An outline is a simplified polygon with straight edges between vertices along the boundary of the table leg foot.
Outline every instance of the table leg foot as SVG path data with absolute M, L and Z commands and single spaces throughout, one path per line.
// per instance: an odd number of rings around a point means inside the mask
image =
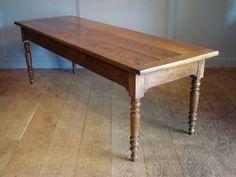
M 33 74 L 32 59 L 31 54 L 29 41 L 24 41 L 25 55 L 26 62 L 27 66 L 28 73 L 30 84 L 33 84 L 34 83 Z
M 201 84 L 200 79 L 194 76 L 192 78 L 192 86 L 190 96 L 190 104 L 189 121 L 189 133 L 190 135 L 194 134 L 195 130 L 195 128 L 197 117 L 198 104 L 199 100 L 200 92 L 200 86 Z
M 135 161 L 138 157 L 137 153 L 138 153 L 139 138 L 137 137 L 132 137 L 131 135 L 130 139 L 130 143 L 131 147 L 130 145 L 131 155 L 131 161 Z
M 130 140 L 131 160 L 131 161 L 135 161 L 136 160 L 138 156 L 137 155 L 138 151 L 139 139 L 139 131 L 140 113 L 140 108 L 141 104 L 140 99 L 131 99 L 131 105 L 130 122 L 130 129 L 131 133 Z
M 74 75 L 76 72 L 76 63 L 73 63 L 72 61 L 72 71 Z

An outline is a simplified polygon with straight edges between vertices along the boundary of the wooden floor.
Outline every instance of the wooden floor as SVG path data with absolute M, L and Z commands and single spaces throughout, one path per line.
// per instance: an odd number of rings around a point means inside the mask
M 33 86 L 28 83 L 26 71 L 22 70 L 0 70 L 0 177 L 7 177 L 134 177 L 214 177 L 236 177 L 236 69 L 208 69 L 202 83 L 199 116 L 195 135 L 189 136 L 186 132 L 187 128 L 188 100 L 190 88 L 190 78 L 184 79 L 149 90 L 142 101 L 141 142 L 138 161 L 134 163 L 128 161 L 129 149 L 129 98 L 125 89 L 101 77 L 84 70 L 80 70 L 74 75 L 68 70 L 35 70 L 35 77 L 36 82 Z

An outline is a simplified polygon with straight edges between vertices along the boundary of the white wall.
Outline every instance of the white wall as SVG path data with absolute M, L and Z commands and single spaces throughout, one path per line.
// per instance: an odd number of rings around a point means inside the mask
M 79 15 L 83 17 L 132 29 L 152 34 L 176 39 L 198 44 L 215 49 L 220 50 L 221 56 L 208 62 L 208 66 L 236 66 L 236 0 L 94 0 L 42 0 L 38 1 L 22 0 L 0 0 L 0 67 L 11 68 L 20 68 L 25 67 L 24 58 L 24 52 L 20 38 L 20 29 L 12 24 L 16 20 L 37 18 L 66 15 Z M 70 63 L 51 53 L 37 46 L 32 45 L 33 63 L 35 67 L 43 68 L 58 67 L 70 67 Z
M 24 59 L 24 53 L 23 44 L 21 40 L 20 28 L 14 25 L 14 21 L 48 17 L 67 15 L 76 15 L 78 8 L 77 0 L 41 0 L 37 1 L 25 0 L 0 0 L 0 68 L 22 68 L 26 67 Z M 38 46 L 32 44 L 31 46 L 33 57 L 33 63 L 34 67 L 39 68 L 62 67 L 71 67 L 71 63 Z
M 168 15 L 168 11 L 169 5 L 168 0 L 95 0 L 97 1 L 91 0 L 80 0 L 80 16 L 99 21 L 120 26 L 127 28 L 144 32 L 152 34 L 166 36 L 167 34 Z
M 179 40 L 183 40 L 211 48 L 215 49 L 220 50 L 220 57 L 208 61 L 208 66 L 236 66 L 236 0 L 178 0 L 178 2 L 176 5 L 176 21 L 175 38 Z

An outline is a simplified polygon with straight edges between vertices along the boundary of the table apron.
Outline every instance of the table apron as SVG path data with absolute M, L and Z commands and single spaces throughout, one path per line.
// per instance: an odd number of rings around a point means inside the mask
M 202 61 L 199 61 L 195 62 L 174 67 L 162 70 L 147 74 L 144 75 L 144 91 L 148 90 L 150 88 L 160 85 L 186 77 L 192 75 L 197 76 L 203 72 L 199 73 L 199 66 L 202 66 Z
M 94 57 L 79 51 L 71 47 L 66 45 L 67 44 L 60 43 L 45 36 L 36 32 L 31 31 L 26 29 L 22 29 L 22 35 L 23 41 L 28 40 L 33 42 L 38 45 L 39 45 L 59 55 L 68 59 L 77 64 L 81 65 L 81 66 L 98 74 L 127 88 L 128 87 L 128 83 L 129 71 L 119 68 L 111 64 L 105 62 Z

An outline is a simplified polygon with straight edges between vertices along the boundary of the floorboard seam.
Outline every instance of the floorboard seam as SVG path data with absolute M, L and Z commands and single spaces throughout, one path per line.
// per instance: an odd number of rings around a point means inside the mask
M 34 116 L 38 109 L 40 104 L 41 104 L 41 98 L 40 96 L 40 101 L 39 102 L 30 116 L 30 117 L 27 122 L 26 125 L 25 125 L 23 130 L 18 139 L 20 141 L 24 135 L 28 127 Z
M 55 130 L 56 129 L 54 129 L 51 136 L 50 140 L 50 144 L 49 142 L 47 149 L 46 147 L 44 154 L 41 155 L 44 155 L 44 157 L 40 165 L 38 166 L 40 166 L 38 170 L 37 175 L 39 177 L 40 175 L 41 170 L 43 165 L 45 162 L 46 158 L 45 158 L 45 154 L 46 154 L 51 144 L 51 141 L 53 137 Z M 65 100 L 62 105 L 61 108 L 61 109 L 58 115 L 58 119 L 55 126 L 56 127 L 60 119 L 62 111 L 65 105 L 65 101 L 66 102 L 68 98 L 68 94 L 66 94 L 64 100 L 65 98 Z M 73 80 L 72 78 L 71 80 L 67 87 L 68 91 L 70 91 Z M 49 87 L 47 87 L 46 92 L 48 88 Z M 55 78 L 55 75 L 54 76 Z
M 79 144 L 79 146 L 77 152 L 77 156 L 75 160 L 75 167 L 73 177 L 75 177 L 76 173 L 75 175 L 75 171 L 79 157 L 80 146 L 81 144 L 82 138 L 84 131 L 85 124 L 87 115 L 88 106 L 90 101 L 91 94 L 93 87 L 94 83 L 94 79 L 93 75 L 91 81 L 90 85 L 90 89 L 87 103 L 86 108 L 85 114 L 84 117 L 83 126 L 80 139 Z

